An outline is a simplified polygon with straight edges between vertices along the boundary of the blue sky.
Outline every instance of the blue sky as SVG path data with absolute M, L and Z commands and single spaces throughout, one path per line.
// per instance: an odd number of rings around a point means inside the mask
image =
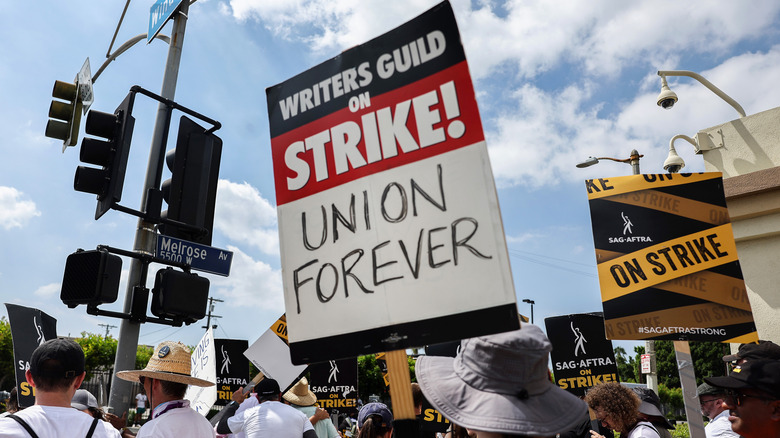
M 574 165 L 591 155 L 627 158 L 633 148 L 642 153 L 642 173 L 661 173 L 670 138 L 678 133 L 693 136 L 697 131 L 738 117 L 735 110 L 701 85 L 688 78 L 670 78 L 670 85 L 681 99 L 672 110 L 664 111 L 655 105 L 660 86 L 657 69 L 695 70 L 735 99 L 750 115 L 778 106 L 780 94 L 776 81 L 780 74 L 780 4 L 773 1 L 730 2 L 626 1 L 452 1 L 475 86 L 497 186 L 520 312 L 530 313 L 524 298 L 534 299 L 535 321 L 542 326 L 544 317 L 601 310 L 584 178 L 630 175 L 630 166 L 607 161 L 583 170 Z M 437 4 L 432 0 L 231 0 L 201 0 L 191 4 L 175 101 L 223 123 L 218 133 L 224 142 L 213 246 L 235 251 L 231 277 L 211 276 L 211 296 L 224 300 L 214 310 L 221 318 L 214 336 L 254 340 L 284 312 L 265 89 L 389 30 Z M 125 1 L 43 1 L 5 3 L 0 19 L 0 80 L 3 84 L 0 120 L 3 136 L 0 166 L 0 301 L 39 308 L 57 319 L 59 334 L 105 333 L 100 324 L 119 325 L 119 320 L 87 315 L 84 306 L 70 310 L 58 299 L 65 259 L 78 248 L 93 249 L 99 244 L 131 249 L 137 220 L 115 210 L 94 221 L 95 197 L 72 189 L 73 174 L 79 163 L 77 147 L 61 152 L 61 142 L 43 136 L 54 80 L 71 81 L 89 56 L 93 74 L 103 62 Z M 168 47 L 164 42 L 135 45 L 107 67 L 95 83 L 95 109 L 111 113 L 135 84 L 159 94 Z M 138 98 L 134 112 L 136 125 L 121 204 L 139 208 L 156 104 Z M 195 345 L 204 332 L 200 323 L 178 328 L 153 324 L 143 325 L 139 342 L 152 345 L 168 338 Z M 113 49 L 136 35 L 146 32 L 152 0 L 132 0 Z M 703 171 L 703 162 L 684 141 L 676 144 L 687 165 L 684 171 Z M 121 311 L 125 288 L 123 281 L 118 302 L 104 308 Z M 124 278 L 131 263 L 123 259 Z M 170 35 L 171 23 L 161 33 Z

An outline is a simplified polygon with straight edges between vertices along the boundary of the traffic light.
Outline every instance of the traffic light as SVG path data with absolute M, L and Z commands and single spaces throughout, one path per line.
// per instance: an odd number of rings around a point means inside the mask
M 151 314 L 159 317 L 180 320 L 187 324 L 193 323 L 205 317 L 207 310 L 209 280 L 196 274 L 179 271 L 169 268 L 158 270 L 156 275 L 154 288 L 152 290 Z
M 175 149 L 167 153 L 166 162 L 172 177 L 162 183 L 163 197 L 168 205 L 168 210 L 162 213 L 162 217 L 204 229 L 203 232 L 163 223 L 158 228 L 163 235 L 175 237 L 206 245 L 211 245 L 213 223 L 222 147 L 222 140 L 185 116 L 181 116 L 177 140 Z
M 95 305 L 115 302 L 117 298 L 120 279 L 122 262 L 120 257 L 109 253 L 104 250 L 94 250 L 86 251 L 79 249 L 78 251 L 69 255 L 67 259 L 61 289 L 61 299 L 69 308 L 73 308 L 80 304 Z
M 82 103 L 78 97 L 78 88 L 77 84 L 60 81 L 55 81 L 52 93 L 52 97 L 60 100 L 52 100 L 49 111 L 49 116 L 51 120 L 48 121 L 45 131 L 45 136 L 56 139 L 63 140 L 63 151 L 66 146 L 75 146 L 77 143 L 82 110 Z
M 130 93 L 113 114 L 92 110 L 88 112 L 85 128 L 85 133 L 105 139 L 87 138 L 83 139 L 80 152 L 80 161 L 102 167 L 98 168 L 81 166 L 77 168 L 74 180 L 74 189 L 78 191 L 95 194 L 98 200 L 95 216 L 96 221 L 116 203 L 120 202 L 135 118 L 131 115 L 134 94 Z

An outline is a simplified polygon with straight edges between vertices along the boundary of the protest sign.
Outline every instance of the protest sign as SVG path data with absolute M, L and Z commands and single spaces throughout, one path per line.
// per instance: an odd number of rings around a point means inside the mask
M 553 368 L 553 374 L 557 385 L 577 396 L 583 396 L 588 389 L 600 383 L 612 381 L 618 381 L 617 367 L 611 342 L 605 338 L 604 322 L 602 313 L 589 313 L 587 314 L 575 314 L 545 318 L 545 324 L 547 335 L 553 346 L 551 357 Z
M 470 75 L 451 5 L 446 1 L 405 24 L 267 90 L 286 312 L 289 323 L 289 342 L 293 363 L 300 364 L 405 348 L 518 329 L 517 308 L 496 192 Z
M 290 349 L 287 342 L 287 324 L 285 315 L 283 315 L 243 353 L 258 369 L 264 376 L 276 380 L 283 392 L 288 387 L 295 383 L 300 375 L 307 369 L 307 365 L 296 365 L 291 362 L 290 355 Z
M 721 173 L 700 173 L 696 174 L 655 174 L 586 180 L 588 193 L 607 338 L 630 340 L 656 339 L 744 343 L 755 342 L 758 338 L 739 262 L 724 195 Z
M 29 361 L 34 350 L 40 345 L 49 340 L 57 338 L 56 329 L 56 319 L 37 309 L 6 303 L 13 344 L 14 363 L 19 407 L 28 407 L 35 404 L 34 388 L 26 382 L 25 372 L 29 369 Z
M 216 377 L 217 391 L 217 398 L 216 405 L 225 405 L 231 402 L 232 395 L 237 389 L 242 388 L 248 384 L 249 376 L 249 362 L 243 353 L 248 349 L 248 341 L 244 340 L 224 339 L 215 339 L 215 349 L 217 356 L 217 373 Z
M 333 360 L 310 365 L 308 372 L 310 376 L 309 381 L 310 390 L 317 396 L 317 405 L 328 410 L 332 414 L 357 414 L 358 370 L 356 357 L 347 359 Z
M 191 376 L 212 382 L 216 382 L 217 377 L 216 368 L 216 356 L 214 344 L 213 332 L 210 326 L 207 331 L 192 352 L 191 357 Z M 194 409 L 203 416 L 206 416 L 217 399 L 217 387 L 213 386 L 203 387 L 190 385 L 185 395 L 185 399 L 190 401 L 190 407 Z

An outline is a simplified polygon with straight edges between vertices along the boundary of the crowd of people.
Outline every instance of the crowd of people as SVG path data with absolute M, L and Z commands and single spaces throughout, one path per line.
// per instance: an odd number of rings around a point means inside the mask
M 610 438 L 613 431 L 626 438 L 666 438 L 673 427 L 665 417 L 657 394 L 646 388 L 631 389 L 614 381 L 593 386 L 582 400 L 555 385 L 549 378 L 548 362 L 552 344 L 538 326 L 524 323 L 520 330 L 463 340 L 456 357 L 421 356 L 416 363 L 415 404 L 419 416 L 422 396 L 452 424 L 445 438 L 555 437 L 560 438 Z M 118 378 L 142 384 L 144 397 L 137 398 L 138 407 L 150 407 L 149 420 L 136 430 L 126 427 L 126 418 L 103 412 L 92 394 L 80 387 L 86 375 L 84 352 L 78 344 L 68 339 L 50 339 L 33 351 L 25 378 L 35 390 L 35 405 L 19 411 L 12 408 L 0 418 L 0 438 L 119 437 L 215 438 L 219 435 L 240 438 L 336 438 L 341 436 L 325 410 L 316 406 L 317 399 L 304 377 L 283 395 L 277 380 L 264 378 L 249 392 L 237 390 L 215 426 L 191 407 L 184 396 L 189 386 L 210 386 L 214 383 L 191 376 L 189 349 L 181 343 L 165 341 L 157 346 L 144 369 L 118 372 Z M 734 366 L 728 376 L 706 378 L 697 390 L 702 413 L 710 420 L 705 428 L 706 437 L 780 438 L 780 346 L 768 341 L 742 345 L 736 354 L 723 357 Z M 374 402 L 364 405 L 348 425 L 359 438 L 425 438 L 430 435 L 419 429 L 419 420 L 396 420 L 386 404 Z

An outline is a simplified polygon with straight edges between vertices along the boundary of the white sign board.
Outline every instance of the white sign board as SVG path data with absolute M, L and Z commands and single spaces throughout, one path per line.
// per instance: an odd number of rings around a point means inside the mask
M 651 371 L 651 366 L 650 355 L 648 354 L 642 354 L 641 357 L 641 373 L 644 374 L 649 374 L 653 371 Z
M 216 382 L 216 363 L 217 359 L 214 346 L 213 330 L 210 327 L 191 354 L 191 376 L 212 382 Z M 194 409 L 205 417 L 217 399 L 217 388 L 215 385 L 207 387 L 192 386 L 189 386 L 185 395 L 185 399 L 190 401 L 190 407 Z
M 445 2 L 398 28 L 267 90 L 286 310 L 292 363 L 308 363 L 442 342 L 511 330 L 519 327 L 515 294 L 495 187 L 472 83 L 451 6 Z M 402 65 L 402 52 L 413 56 Z
M 277 381 L 282 391 L 293 383 L 306 369 L 308 365 L 294 365 L 290 359 L 290 350 L 286 341 L 287 335 L 287 326 L 283 315 L 274 325 L 260 336 L 247 350 L 244 354 L 264 375 Z

